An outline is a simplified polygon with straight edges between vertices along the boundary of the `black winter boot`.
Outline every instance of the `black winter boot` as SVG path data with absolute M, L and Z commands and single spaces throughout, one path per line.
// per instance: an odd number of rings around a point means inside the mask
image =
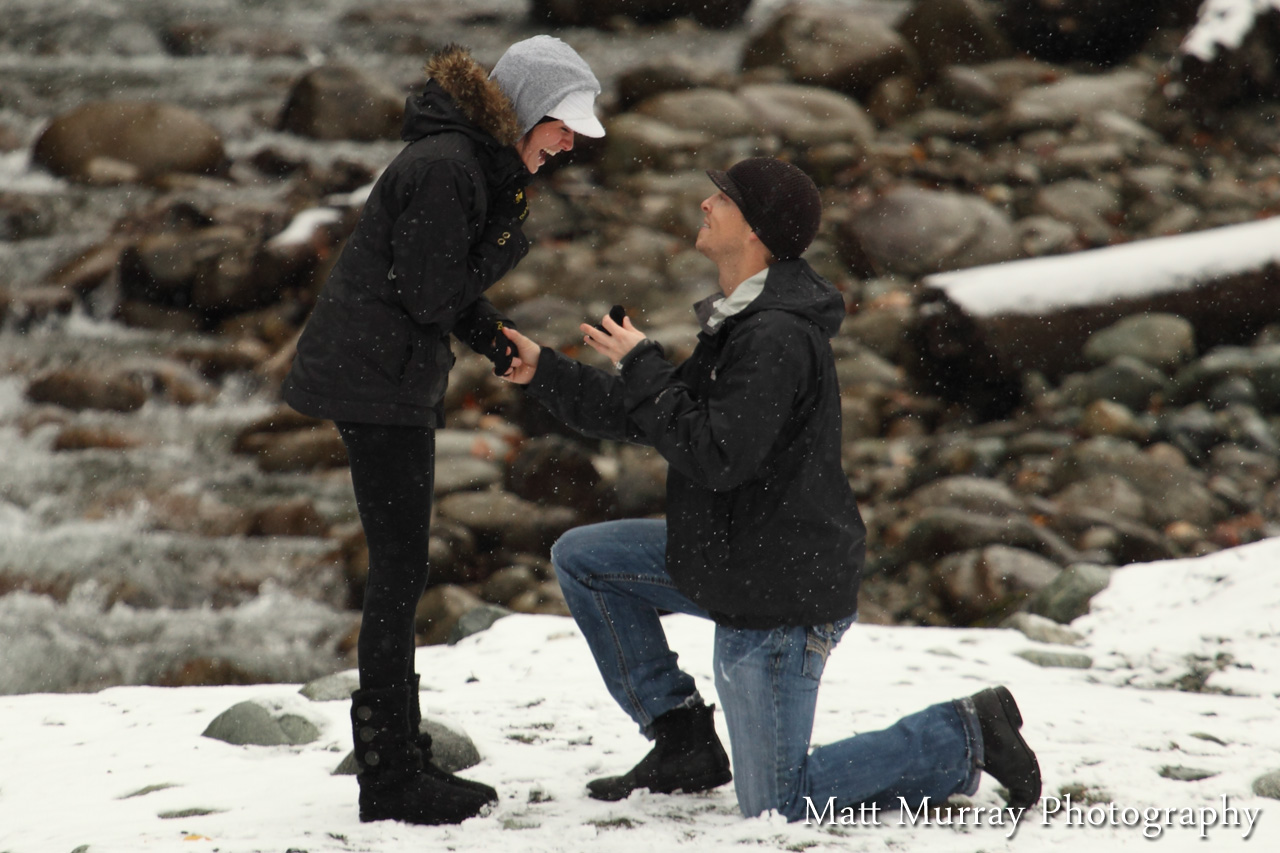
M 674 709 L 653 720 L 655 746 L 637 765 L 624 775 L 595 779 L 587 784 L 589 795 L 595 799 L 613 801 L 625 799 L 634 789 L 645 788 L 655 793 L 694 792 L 709 790 L 731 781 L 730 762 L 714 728 L 714 706 L 701 705 Z
M 1013 808 L 1029 808 L 1039 800 L 1041 789 L 1041 772 L 1036 756 L 1018 731 L 1022 725 L 1020 711 L 1009 690 L 1003 686 L 984 690 L 972 696 L 983 739 L 984 769 L 1008 790 L 1008 805 Z
M 391 819 L 409 823 L 430 825 L 459 823 L 480 813 L 494 798 L 452 784 L 424 772 L 421 752 L 409 736 L 407 687 L 377 690 L 357 690 L 353 695 L 351 714 L 358 770 L 360 818 L 362 822 Z
M 446 781 L 450 784 L 461 787 L 482 795 L 492 802 L 497 802 L 498 794 L 492 787 L 480 782 L 459 777 L 442 769 L 433 763 L 432 738 L 428 732 L 421 730 L 420 689 L 420 676 L 416 674 L 411 678 L 408 700 L 408 714 L 409 732 L 422 755 L 423 769 L 426 774 Z

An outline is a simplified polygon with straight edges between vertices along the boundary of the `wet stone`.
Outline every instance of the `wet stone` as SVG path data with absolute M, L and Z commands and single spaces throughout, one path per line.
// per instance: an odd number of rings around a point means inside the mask
M 1043 668 L 1062 668 L 1085 669 L 1091 668 L 1093 663 L 1092 658 L 1086 654 L 1057 652 L 1037 649 L 1029 649 L 1014 653 L 1019 657 Z

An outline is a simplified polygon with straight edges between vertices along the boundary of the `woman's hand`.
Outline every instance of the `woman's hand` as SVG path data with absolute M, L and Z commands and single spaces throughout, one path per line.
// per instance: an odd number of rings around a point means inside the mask
M 584 342 L 603 355 L 616 365 L 640 342 L 646 339 L 646 335 L 635 328 L 629 317 L 624 317 L 621 325 L 613 320 L 611 316 L 605 316 L 600 327 L 589 324 L 583 324 L 579 327 L 584 334 Z
M 510 369 L 500 376 L 505 380 L 518 384 L 527 384 L 532 381 L 537 369 L 541 347 L 512 327 L 504 327 L 501 332 L 516 346 L 517 356 L 512 360 Z

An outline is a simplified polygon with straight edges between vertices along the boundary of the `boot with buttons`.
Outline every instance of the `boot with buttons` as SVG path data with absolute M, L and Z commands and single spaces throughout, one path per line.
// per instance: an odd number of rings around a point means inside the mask
M 480 789 L 452 784 L 447 774 L 425 773 L 422 753 L 409 729 L 409 690 L 407 685 L 402 688 L 357 690 L 352 696 L 351 716 L 358 774 L 360 821 L 365 822 L 391 820 L 424 825 L 455 824 L 478 815 L 498 798 L 492 789 L 475 783 Z

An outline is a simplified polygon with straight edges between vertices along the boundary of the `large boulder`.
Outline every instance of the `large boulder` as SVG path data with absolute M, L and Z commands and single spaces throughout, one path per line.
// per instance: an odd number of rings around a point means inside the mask
M 866 13 L 791 4 L 747 43 L 743 59 L 743 68 L 782 67 L 794 81 L 837 89 L 863 99 L 887 78 L 902 75 L 913 77 L 917 72 L 917 60 L 910 46 L 882 17 Z
M 733 94 L 712 88 L 701 88 L 688 91 L 662 93 L 645 101 L 635 108 L 635 112 L 654 118 L 678 129 L 705 133 L 718 138 L 751 135 L 755 129 L 752 113 L 739 97 Z
M 1021 251 L 1012 223 L 1002 211 L 980 198 L 953 192 L 937 191 L 907 187 L 895 190 L 854 216 L 844 228 L 844 254 L 859 265 L 866 261 L 880 273 L 920 276 L 944 270 L 957 269 L 1010 260 L 1019 256 Z
M 779 135 L 788 142 L 803 148 L 837 142 L 850 142 L 861 148 L 873 141 L 876 131 L 874 122 L 863 108 L 850 97 L 825 88 L 792 84 L 757 84 L 745 86 L 738 91 L 738 97 L 746 106 L 760 131 Z
M 147 179 L 174 172 L 214 173 L 224 169 L 227 159 L 220 135 L 215 128 L 194 112 L 175 105 L 151 101 L 96 101 L 83 104 L 55 118 L 38 139 L 33 150 L 33 162 L 58 175 L 79 181 L 118 182 Z
M 397 138 L 403 121 L 404 97 L 388 84 L 372 77 L 357 69 L 343 65 L 326 65 L 308 72 L 293 85 L 280 117 L 279 128 L 303 136 L 326 140 L 372 141 Z

